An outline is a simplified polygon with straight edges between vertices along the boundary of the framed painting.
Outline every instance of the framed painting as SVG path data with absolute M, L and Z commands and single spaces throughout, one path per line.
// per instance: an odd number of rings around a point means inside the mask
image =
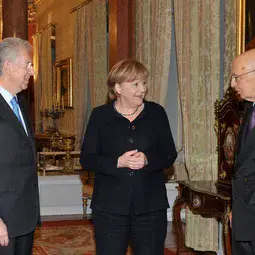
M 73 106 L 73 82 L 72 63 L 72 59 L 70 58 L 58 62 L 55 64 L 56 82 L 56 92 L 57 96 L 56 101 L 57 107 L 60 106 L 60 108 L 64 109 L 65 108 L 72 108 Z
M 254 16 L 255 10 L 255 1 L 253 0 L 237 0 L 237 53 L 238 55 L 245 51 L 250 49 L 255 48 L 255 14 Z

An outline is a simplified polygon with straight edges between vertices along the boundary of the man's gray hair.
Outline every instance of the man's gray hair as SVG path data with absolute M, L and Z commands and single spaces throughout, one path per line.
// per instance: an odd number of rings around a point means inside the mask
M 0 77 L 3 73 L 3 65 L 6 60 L 7 60 L 13 63 L 17 61 L 20 55 L 21 50 L 23 49 L 27 51 L 28 52 L 32 52 L 33 47 L 32 46 L 27 40 L 24 40 L 20 38 L 10 37 L 3 39 L 0 43 Z

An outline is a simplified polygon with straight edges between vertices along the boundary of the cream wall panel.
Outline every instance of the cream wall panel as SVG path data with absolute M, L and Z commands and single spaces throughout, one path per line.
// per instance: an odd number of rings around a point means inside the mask
M 38 3 L 36 7 L 37 17 L 37 25 L 38 31 L 45 27 L 48 23 L 52 23 L 56 25 L 56 62 L 74 56 L 74 21 L 73 16 L 70 12 L 71 9 L 83 2 L 83 0 L 43 0 Z M 66 109 L 65 115 L 57 120 L 57 127 L 61 133 L 68 133 L 75 134 L 75 130 L 74 109 Z

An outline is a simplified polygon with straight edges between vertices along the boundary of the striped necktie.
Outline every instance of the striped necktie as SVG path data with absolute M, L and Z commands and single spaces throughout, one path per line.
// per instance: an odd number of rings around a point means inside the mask
M 23 125 L 21 117 L 19 111 L 19 106 L 17 101 L 17 97 L 15 96 L 14 96 L 11 101 L 11 104 L 13 108 L 13 111 L 22 125 Z

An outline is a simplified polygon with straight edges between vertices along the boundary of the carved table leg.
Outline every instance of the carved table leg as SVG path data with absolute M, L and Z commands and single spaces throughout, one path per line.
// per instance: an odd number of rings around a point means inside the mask
M 185 241 L 184 234 L 182 230 L 181 213 L 181 209 L 186 205 L 186 201 L 181 197 L 177 197 L 177 198 L 174 203 L 173 210 L 173 228 L 175 233 L 176 239 L 177 237 L 177 242 L 176 242 L 178 246 L 177 249 L 177 255 L 182 254 L 191 250 L 185 246 Z
M 231 232 L 229 222 L 229 218 L 228 220 L 229 215 L 227 212 L 225 216 L 224 215 L 223 224 L 223 240 L 224 254 L 226 255 L 230 255 L 232 254 L 231 247 Z

